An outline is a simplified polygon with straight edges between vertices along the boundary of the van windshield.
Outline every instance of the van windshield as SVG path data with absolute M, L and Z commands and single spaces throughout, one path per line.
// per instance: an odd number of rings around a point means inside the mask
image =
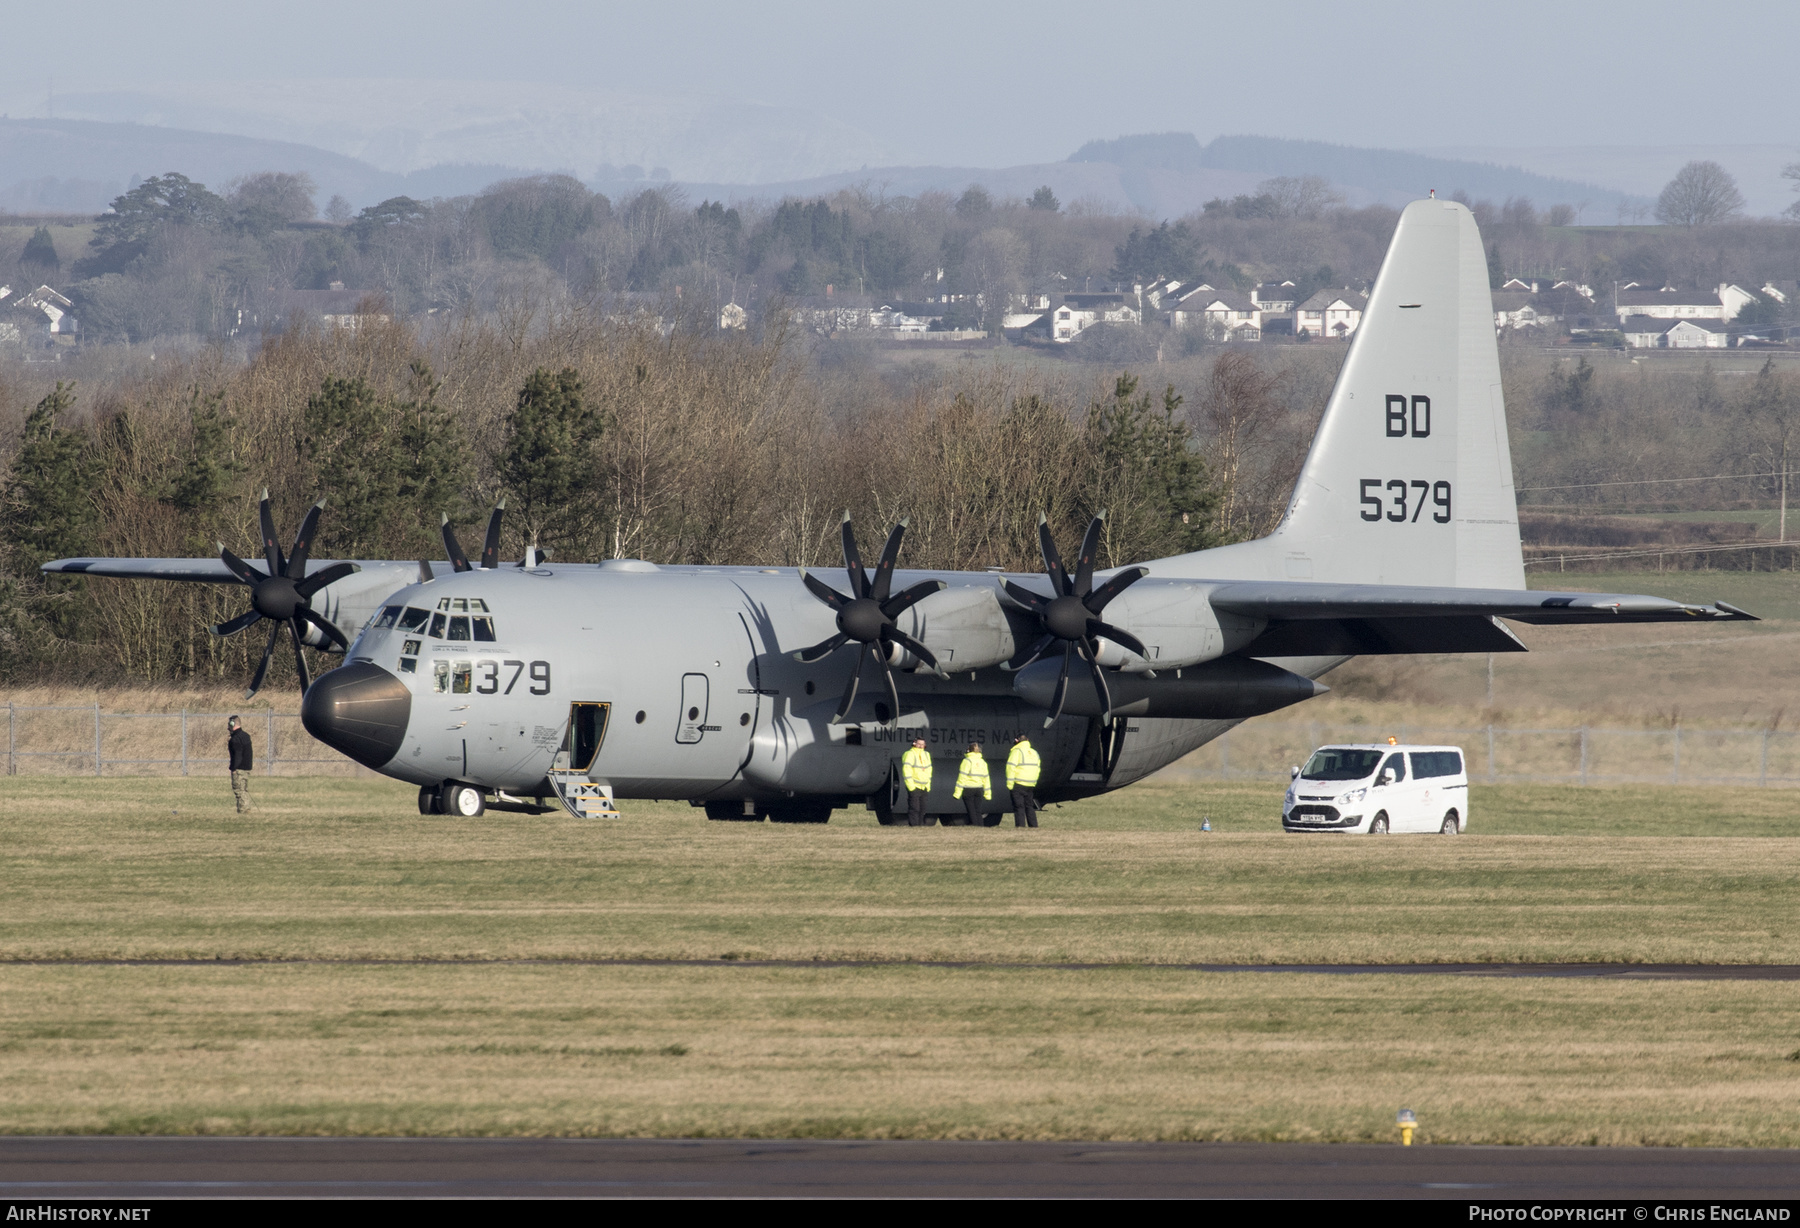
M 1363 779 L 1371 775 L 1382 756 L 1383 751 L 1340 748 L 1328 748 L 1316 751 L 1302 770 L 1301 775 L 1304 779 L 1327 781 L 1346 781 Z

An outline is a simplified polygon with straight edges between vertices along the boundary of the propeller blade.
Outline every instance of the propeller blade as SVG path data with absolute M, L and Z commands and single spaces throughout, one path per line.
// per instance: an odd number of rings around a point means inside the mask
M 224 623 L 213 625 L 210 629 L 213 634 L 220 636 L 227 636 L 249 627 L 260 621 L 262 617 L 256 610 L 252 609 L 246 613 Z
M 893 572 L 908 523 L 907 519 L 902 519 L 891 532 L 878 562 L 869 596 L 878 603 L 886 603 L 890 592 Z
M 296 613 L 296 619 L 304 619 L 320 630 L 328 638 L 342 649 L 347 650 L 349 645 L 342 633 L 331 623 L 317 612 L 302 606 Z
M 419 582 L 423 583 L 431 581 L 435 578 L 432 567 L 428 561 L 424 560 L 419 560 Z
M 849 641 L 849 636 L 841 632 L 809 648 L 797 651 L 790 655 L 797 661 L 808 664 L 821 660 Z
M 358 571 L 358 565 L 347 562 L 337 562 L 295 584 L 296 592 L 303 598 L 309 599 L 321 589 Z
M 259 505 L 259 517 L 266 562 L 271 575 L 280 575 L 285 573 L 285 562 L 277 538 L 271 507 L 269 493 L 265 486 Z
M 219 543 L 220 558 L 239 580 L 247 585 L 253 586 L 268 577 L 239 558 L 225 547 L 223 543 Z
M 502 516 L 505 506 L 505 500 L 503 496 L 491 512 L 479 565 L 484 569 L 495 569 L 498 565 Z
M 900 703 L 896 684 L 892 668 L 884 658 L 882 664 L 884 677 L 886 681 L 891 704 L 889 720 L 882 723 L 891 726 L 896 722 L 900 711 Z
M 855 669 L 852 673 L 838 709 L 831 719 L 831 723 L 838 723 L 848 713 L 857 695 L 861 675 L 870 651 L 870 644 L 864 643 L 860 648 Z
M 1048 607 L 1049 600 L 1009 580 L 1002 579 L 1001 584 L 1004 591 L 1017 603 L 1041 615 Z
M 1105 679 L 1104 672 L 1097 660 L 1093 646 L 1085 642 L 1078 642 L 1077 650 L 1088 666 L 1099 697 L 1102 710 L 1100 719 L 1105 720 L 1110 718 L 1111 712 L 1110 690 Z
M 1013 658 L 1000 666 L 1004 671 L 1016 672 L 1033 663 L 1056 642 L 1056 636 L 1046 633 Z
M 1086 531 L 1078 561 L 1073 590 L 1074 595 L 1085 597 L 1091 589 L 1096 555 L 1107 511 L 1102 510 L 1091 521 Z
M 1117 574 L 1103 586 L 1084 596 L 1083 603 L 1092 614 L 1099 614 L 1109 602 L 1131 585 L 1149 574 L 1149 569 L 1140 566 L 1125 569 Z
M 304 654 L 302 625 L 300 619 L 297 617 L 288 621 L 287 625 L 294 647 L 297 669 L 303 695 L 310 688 L 311 678 Z
M 1045 569 L 1052 581 L 1054 594 L 1058 596 L 1069 595 L 1071 591 L 1071 582 L 1058 551 L 1045 513 L 1040 513 L 1039 528 L 1040 547 Z
M 882 628 L 882 639 L 889 640 L 910 652 L 940 677 L 948 676 L 939 664 L 934 654 L 920 642 L 891 626 Z
M 850 579 L 852 598 L 869 597 L 870 582 L 862 564 L 851 522 L 850 512 L 846 509 L 841 526 L 842 547 L 845 567 Z
M 309 509 L 297 534 L 287 561 L 287 569 L 285 573 L 290 579 L 299 580 L 305 577 L 307 564 L 320 516 L 325 505 L 325 499 L 321 498 Z
M 935 580 L 918 583 L 908 588 L 895 597 L 883 599 L 882 613 L 891 620 L 921 600 L 947 587 L 946 582 Z
M 448 559 L 457 573 L 469 572 L 473 569 L 456 536 L 447 514 L 441 514 L 441 534 L 446 550 Z
M 835 610 L 843 610 L 851 601 L 803 569 L 800 570 L 800 578 L 809 590 L 820 600 Z
M 263 654 L 244 697 L 246 699 L 252 698 L 260 689 L 266 676 L 274 649 L 281 632 L 281 625 L 277 624 L 272 629 Z
M 1131 634 L 1097 619 L 1088 619 L 1086 626 L 1087 633 L 1090 638 L 1097 637 L 1108 639 L 1147 660 L 1149 655 L 1141 641 Z
M 1061 713 L 1069 682 L 1070 655 L 1073 650 L 1073 642 L 1065 642 L 1062 667 L 1058 682 L 1054 691 L 1050 708 L 1045 720 L 1044 729 L 1052 728 Z

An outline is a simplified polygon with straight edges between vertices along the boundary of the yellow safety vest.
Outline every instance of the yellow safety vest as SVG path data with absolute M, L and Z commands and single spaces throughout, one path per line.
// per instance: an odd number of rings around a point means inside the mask
M 929 752 L 923 748 L 911 747 L 902 756 L 902 780 L 906 791 L 929 791 L 932 783 L 933 771 L 933 761 Z
M 1006 763 L 1006 782 L 1008 790 L 1035 788 L 1039 779 L 1041 768 L 1040 756 L 1028 741 L 1016 742 L 1010 751 Z
M 984 799 L 992 800 L 992 792 L 988 764 L 981 754 L 971 751 L 966 754 L 959 765 L 958 777 L 953 797 L 960 800 L 965 790 L 981 789 Z

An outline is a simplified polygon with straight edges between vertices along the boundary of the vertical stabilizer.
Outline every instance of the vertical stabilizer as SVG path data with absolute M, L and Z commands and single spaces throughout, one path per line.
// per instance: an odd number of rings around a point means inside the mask
M 1264 539 L 1155 562 L 1151 574 L 1164 577 L 1289 580 L 1523 589 L 1521 547 L 1486 261 L 1478 228 L 1468 208 L 1451 201 L 1423 200 L 1405 208 L 1281 525 Z

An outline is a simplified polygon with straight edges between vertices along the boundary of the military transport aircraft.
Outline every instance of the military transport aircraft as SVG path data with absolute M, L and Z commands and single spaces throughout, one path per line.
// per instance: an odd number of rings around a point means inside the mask
M 1018 731 L 1029 732 L 1042 754 L 1044 800 L 1073 800 L 1126 786 L 1248 719 L 1324 692 L 1317 679 L 1353 655 L 1525 651 L 1502 619 L 1534 624 L 1751 619 L 1744 611 L 1651 597 L 1526 590 L 1485 254 L 1472 213 L 1458 202 L 1414 201 L 1403 214 L 1282 523 L 1267 538 L 1096 572 L 1097 521 L 1070 571 L 1041 527 L 1045 575 L 896 571 L 905 524 L 892 530 L 871 576 L 845 519 L 846 591 L 803 569 L 664 565 L 636 559 L 499 565 L 497 508 L 476 567 L 445 524 L 446 574 L 412 561 L 336 562 L 308 571 L 317 506 L 284 556 L 264 499 L 262 571 L 221 547 L 220 559 L 66 559 L 45 565 L 45 572 L 247 585 L 252 609 L 213 630 L 226 635 L 268 619 L 272 633 L 251 689 L 261 685 L 284 623 L 300 660 L 303 723 L 314 737 L 383 774 L 419 785 L 421 811 L 474 816 L 488 807 L 536 812 L 552 797 L 577 814 L 609 813 L 613 798 L 688 799 L 713 818 L 824 822 L 834 807 L 865 802 L 883 822 L 903 821 L 896 762 L 917 736 L 941 759 L 928 811 L 950 815 L 954 762 L 972 740 L 1000 756 Z M 308 683 L 301 643 L 345 653 L 346 663 Z

